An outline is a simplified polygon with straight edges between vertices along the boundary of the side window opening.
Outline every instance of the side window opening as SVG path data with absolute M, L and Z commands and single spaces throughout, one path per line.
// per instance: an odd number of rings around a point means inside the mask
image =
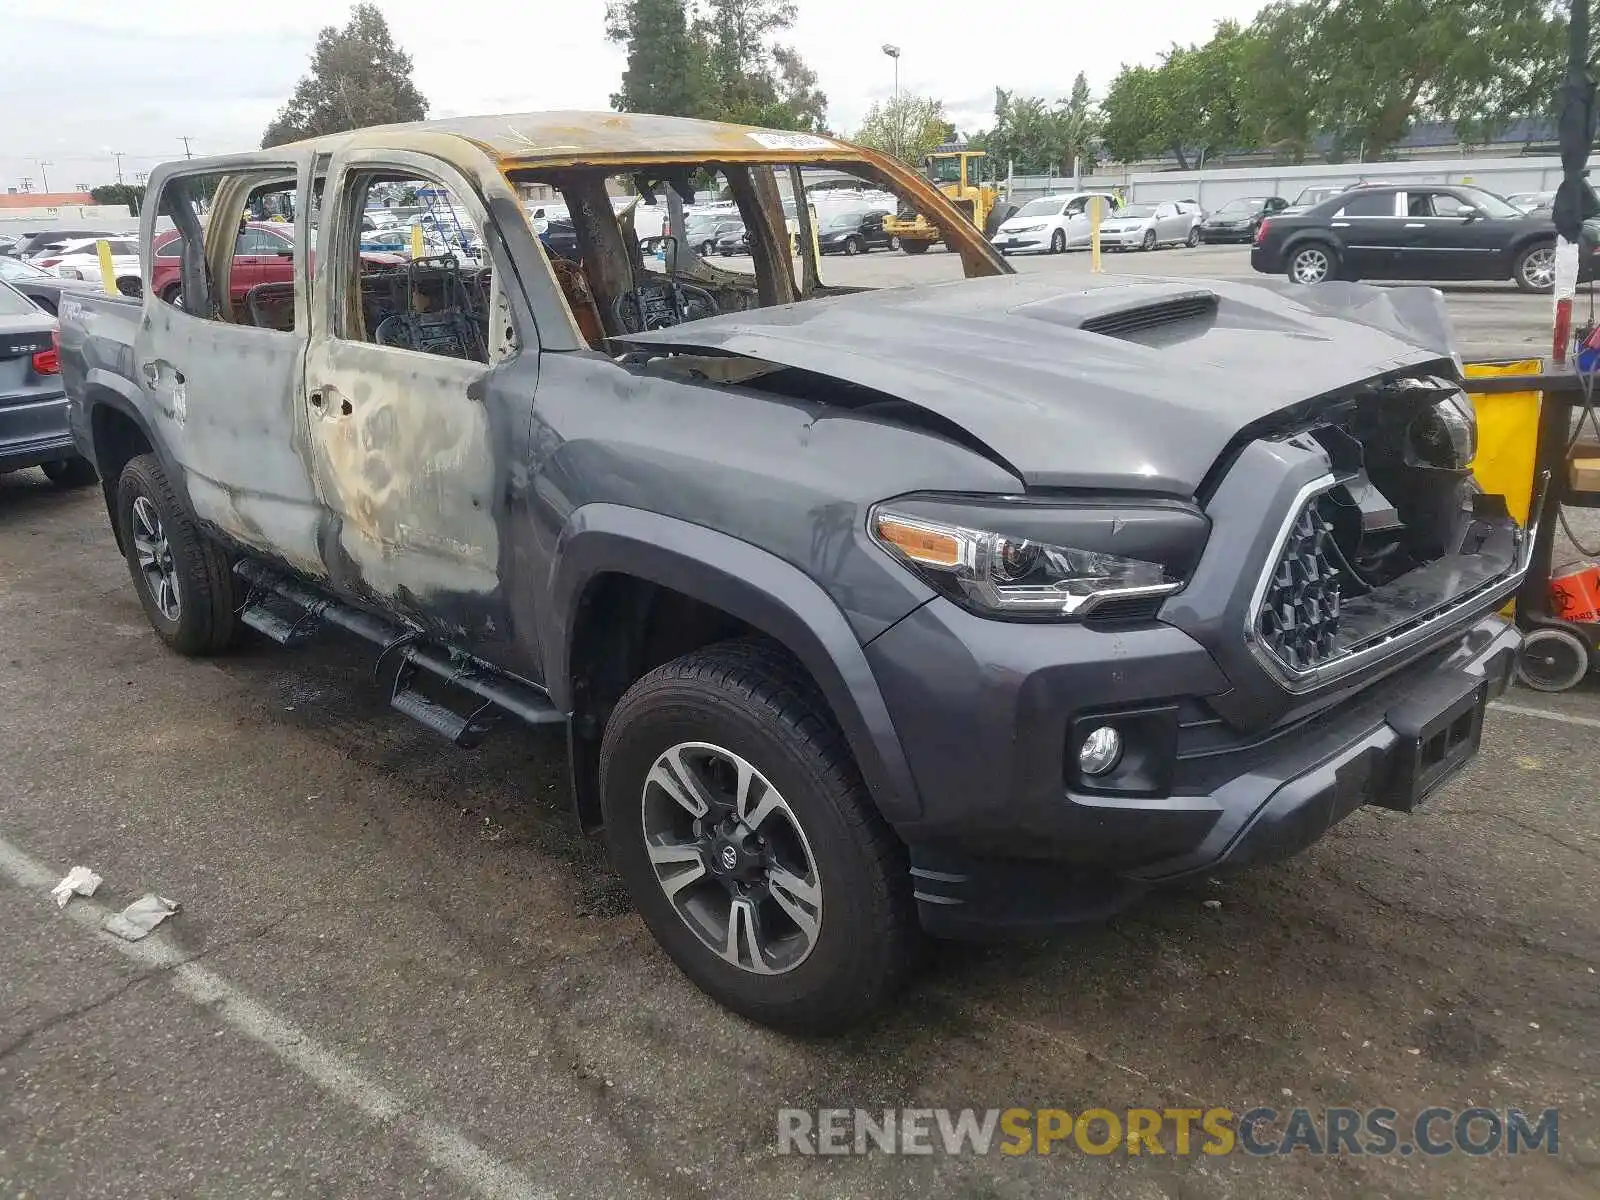
M 382 171 L 357 172 L 346 181 L 339 244 L 349 250 L 340 275 L 345 302 L 333 316 L 333 333 L 337 337 L 426 354 L 489 363 L 516 353 L 517 341 L 505 300 L 495 283 L 482 233 L 462 200 L 437 180 Z M 367 214 L 384 213 L 381 223 Z
M 172 230 L 156 238 L 151 287 L 158 300 L 202 319 L 284 332 L 295 329 L 293 239 L 291 221 L 296 187 L 295 177 L 278 169 L 269 173 L 235 174 L 214 173 L 178 176 L 164 185 L 157 213 L 172 222 Z M 214 239 L 208 248 L 207 233 L 216 222 L 225 222 L 236 231 L 231 239 Z M 270 227 L 255 219 L 259 217 L 272 219 Z

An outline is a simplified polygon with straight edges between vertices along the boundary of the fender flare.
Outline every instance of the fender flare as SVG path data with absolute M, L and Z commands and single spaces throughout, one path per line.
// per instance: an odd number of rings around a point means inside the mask
M 621 505 L 594 502 L 574 510 L 561 533 L 551 567 L 549 597 L 540 618 L 546 684 L 558 707 L 571 711 L 574 693 L 570 662 L 576 613 L 590 581 L 607 572 L 628 575 L 677 591 L 733 616 L 774 639 L 795 655 L 819 686 L 843 732 L 881 814 L 892 823 L 920 815 L 920 801 L 905 753 L 862 647 L 838 606 L 816 582 L 788 562 L 754 545 L 699 525 Z
M 92 462 L 100 476 L 113 531 L 121 544 L 114 508 L 116 481 L 103 469 L 94 433 L 94 411 L 102 407 L 111 409 L 132 422 L 156 455 L 180 503 L 192 517 L 193 509 L 188 492 L 186 475 L 178 466 L 142 411 L 143 393 L 134 382 L 115 372 L 102 368 L 91 368 L 85 375 L 82 389 L 81 420 L 74 420 L 74 436 L 80 452 Z M 80 402 L 75 399 L 71 402 L 76 410 Z

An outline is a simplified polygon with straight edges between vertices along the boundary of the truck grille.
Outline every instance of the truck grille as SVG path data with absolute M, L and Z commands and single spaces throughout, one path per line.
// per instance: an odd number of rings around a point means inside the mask
M 1319 497 L 1313 497 L 1307 501 L 1295 520 L 1268 583 L 1254 624 L 1263 647 L 1288 670 L 1298 673 L 1315 668 L 1334 656 L 1340 618 L 1340 595 L 1336 572 L 1327 553 L 1327 544 L 1332 535 L 1330 525 L 1317 508 Z

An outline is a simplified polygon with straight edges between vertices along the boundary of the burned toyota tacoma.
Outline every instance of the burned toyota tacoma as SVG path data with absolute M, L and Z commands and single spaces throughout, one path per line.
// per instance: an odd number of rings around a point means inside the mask
M 1410 810 L 1477 750 L 1487 700 L 1506 686 L 1518 635 L 1497 614 L 1525 573 L 1529 534 L 1472 481 L 1475 425 L 1436 292 L 1014 275 L 942 195 L 898 162 L 826 137 L 629 114 L 553 113 L 386 127 L 230 157 L 170 163 L 152 176 L 143 244 L 170 218 L 181 263 L 181 301 L 73 296 L 61 305 L 61 357 L 78 447 L 94 463 L 139 598 L 159 636 L 184 655 L 222 652 L 245 625 L 285 645 L 351 633 L 372 643 L 400 711 L 462 745 L 530 723 L 566 735 L 577 819 L 597 832 L 658 943 L 696 984 L 735 1011 L 787 1029 L 832 1030 L 874 1009 L 907 974 L 919 937 L 1028 933 L 1108 912 L 1156 884 L 1290 855 L 1362 804 Z M 824 281 L 815 249 L 818 201 L 784 206 L 823 174 L 893 191 L 941 229 L 950 282 L 876 291 Z M 395 269 L 362 269 L 363 214 L 402 197 L 431 203 L 423 254 Z M 241 282 L 234 251 L 264 202 L 294 216 L 294 281 Z M 749 258 L 705 262 L 683 238 L 685 207 L 709 190 L 732 199 L 748 232 Z M 532 200 L 566 203 L 576 250 L 547 253 L 525 215 Z M 638 233 L 675 230 L 648 259 Z

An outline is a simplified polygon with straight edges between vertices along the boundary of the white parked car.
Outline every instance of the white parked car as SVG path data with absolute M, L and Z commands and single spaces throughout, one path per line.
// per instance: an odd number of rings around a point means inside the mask
M 1152 204 L 1133 204 L 1125 206 L 1110 220 L 1101 225 L 1102 248 L 1121 250 L 1152 250 L 1163 245 L 1180 245 L 1198 241 L 1198 224 L 1193 213 L 1183 211 L 1178 202 L 1166 201 Z
M 1088 205 L 1092 197 L 1099 196 L 1105 201 L 1102 217 L 1103 222 L 1116 214 L 1118 202 L 1112 194 L 1084 192 L 1042 197 L 1029 201 L 998 226 L 991 238 L 992 244 L 1003 254 L 1018 252 L 1038 252 L 1055 253 L 1090 245 L 1091 233 Z
M 101 271 L 96 239 L 79 239 L 64 244 L 49 254 L 33 260 L 34 265 L 44 268 L 61 278 L 100 282 Z M 119 287 L 126 281 L 136 285 L 141 274 L 137 240 L 125 237 L 107 238 L 110 246 L 113 267 Z

